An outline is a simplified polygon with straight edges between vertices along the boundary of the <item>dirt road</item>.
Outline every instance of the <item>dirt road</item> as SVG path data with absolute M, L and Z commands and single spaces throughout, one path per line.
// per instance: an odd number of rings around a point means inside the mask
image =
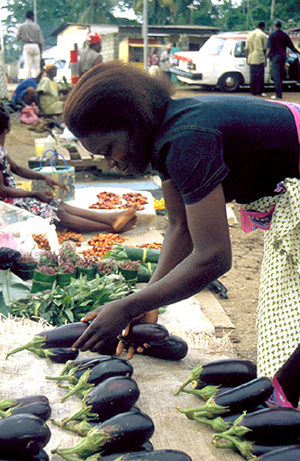
M 239 225 L 235 224 L 230 227 L 233 255 L 233 265 L 231 270 L 220 279 L 228 289 L 229 299 L 217 298 L 236 327 L 235 333 L 232 337 L 237 352 L 240 357 L 256 360 L 256 344 L 255 321 L 259 280 L 260 267 L 263 251 L 263 234 L 258 230 L 250 234 L 244 234 Z M 11 156 L 20 164 L 28 167 L 28 159 L 35 155 L 34 139 L 49 135 L 45 132 L 41 134 L 29 130 L 27 126 L 19 123 L 18 119 L 12 118 L 12 130 L 7 139 L 6 147 Z M 211 94 L 196 88 L 179 87 L 174 97 L 195 96 L 200 96 L 204 94 Z M 300 92 L 284 92 L 284 100 L 300 103 Z M 84 176 L 86 181 L 96 180 L 87 170 Z M 233 204 L 236 216 L 239 220 L 239 205 Z M 160 229 L 164 230 L 164 221 L 160 219 Z M 239 95 L 249 95 L 249 92 L 240 92 Z M 268 97 L 275 93 L 270 91 Z

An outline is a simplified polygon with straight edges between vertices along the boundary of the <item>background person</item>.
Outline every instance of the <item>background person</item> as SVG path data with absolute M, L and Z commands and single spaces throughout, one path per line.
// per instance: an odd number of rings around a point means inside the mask
M 22 40 L 23 44 L 23 49 L 24 65 L 26 78 L 38 76 L 41 71 L 42 45 L 44 38 L 40 26 L 34 22 L 34 15 L 33 11 L 29 10 L 26 14 L 26 21 L 20 25 L 17 31 L 16 40 Z M 32 68 L 34 72 L 32 74 Z
M 43 218 L 50 218 L 52 222 L 61 227 L 77 232 L 102 232 L 109 233 L 124 232 L 134 228 L 137 221 L 136 212 L 136 207 L 134 206 L 123 212 L 105 213 L 88 210 L 83 209 L 69 205 L 60 200 L 55 199 L 52 192 L 48 191 L 27 191 L 17 188 L 13 173 L 23 178 L 43 180 L 49 186 L 54 190 L 56 186 L 66 190 L 67 186 L 57 181 L 49 176 L 18 165 L 13 160 L 7 153 L 5 146 L 5 139 L 10 130 L 10 120 L 9 115 L 3 106 L 0 105 L 0 199 L 15 206 L 25 209 L 34 214 Z
M 25 79 L 18 85 L 12 95 L 11 100 L 17 104 L 21 106 L 27 105 L 31 105 L 36 100 L 35 96 L 37 87 L 43 75 L 43 71 L 41 71 L 39 75 L 35 78 L 31 78 Z
M 274 23 L 275 29 L 270 35 L 268 39 L 267 45 L 266 56 L 265 60 L 270 59 L 272 67 L 271 74 L 274 80 L 276 95 L 271 97 L 273 99 L 282 99 L 282 83 L 285 71 L 285 65 L 287 60 L 287 56 L 286 52 L 287 48 L 288 48 L 298 54 L 300 53 L 294 45 L 288 34 L 281 30 L 282 24 L 278 18 Z
M 53 64 L 47 64 L 45 69 L 46 73 L 44 74 L 37 87 L 36 92 L 36 103 L 39 108 L 42 115 L 50 116 L 55 115 L 61 115 L 63 111 L 64 103 L 66 99 L 66 93 L 69 90 L 61 90 L 58 84 L 53 80 L 57 74 L 57 67 Z
M 171 44 L 167 44 L 160 57 L 159 64 L 160 69 L 166 77 L 167 76 L 170 80 L 171 78 L 171 74 L 170 70 L 171 64 L 171 58 L 170 53 L 172 46 Z
M 100 35 L 96 32 L 90 32 L 88 35 L 86 42 L 87 42 L 87 49 L 83 50 L 80 56 L 79 63 L 79 78 L 81 76 L 95 65 L 99 64 L 103 62 L 103 58 L 101 54 L 100 54 L 102 46 L 102 39 Z
M 250 68 L 250 86 L 251 94 L 257 96 L 267 96 L 264 92 L 264 79 L 265 59 L 265 55 L 267 46 L 268 36 L 264 33 L 265 27 L 265 22 L 259 22 L 257 28 L 252 32 L 251 32 L 246 41 L 246 61 Z
M 150 166 L 161 174 L 162 188 L 169 220 L 157 268 L 146 288 L 123 299 L 105 305 L 88 314 L 83 321 L 94 321 L 74 345 L 80 349 L 96 351 L 113 339 L 133 320 L 142 315 L 142 321 L 153 322 L 157 320 L 156 308 L 183 300 L 197 293 L 231 268 L 231 248 L 225 203 L 234 200 L 243 206 L 242 225 L 246 232 L 259 227 L 265 230 L 265 251 L 262 267 L 257 319 L 258 339 L 258 374 L 272 377 L 300 342 L 299 326 L 300 322 L 300 272 L 297 267 L 300 251 L 300 216 L 299 141 L 296 126 L 299 106 L 289 103 L 281 104 L 256 98 L 231 95 L 211 95 L 189 98 L 171 99 L 169 80 L 153 78 L 132 65 L 111 61 L 91 69 L 74 87 L 67 100 L 64 112 L 64 119 L 67 126 L 89 151 L 106 157 L 108 168 L 116 167 L 125 174 L 144 174 Z
M 148 71 L 150 75 L 154 77 L 160 75 L 159 61 L 158 48 L 154 47 L 155 48 L 152 48 L 150 53 L 148 57 Z

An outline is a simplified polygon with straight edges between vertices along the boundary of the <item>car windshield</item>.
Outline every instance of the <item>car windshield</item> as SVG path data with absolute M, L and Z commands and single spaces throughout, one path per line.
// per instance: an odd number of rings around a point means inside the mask
M 217 55 L 219 55 L 225 43 L 225 39 L 217 37 L 212 37 L 206 41 L 204 45 L 200 48 L 199 52 L 202 54 Z

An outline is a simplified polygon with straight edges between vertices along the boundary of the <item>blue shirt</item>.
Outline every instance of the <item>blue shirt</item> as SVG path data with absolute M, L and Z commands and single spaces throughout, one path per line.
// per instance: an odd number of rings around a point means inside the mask
M 299 147 L 294 118 L 289 109 L 275 102 L 267 101 L 258 98 L 227 95 L 209 95 L 200 97 L 175 99 L 170 100 L 164 119 L 154 142 L 152 154 L 152 167 L 160 173 L 163 180 L 172 179 L 180 192 L 186 204 L 196 203 L 209 194 L 218 184 L 222 183 L 226 201 L 235 200 L 239 203 L 248 203 L 264 196 L 273 195 L 277 184 L 288 177 L 299 177 L 298 167 Z
M 22 101 L 28 87 L 32 87 L 36 89 L 37 87 L 37 83 L 35 79 L 33 78 L 27 78 L 29 79 L 24 79 L 16 88 L 16 89 L 13 94 L 11 99 L 15 101 L 19 100 Z

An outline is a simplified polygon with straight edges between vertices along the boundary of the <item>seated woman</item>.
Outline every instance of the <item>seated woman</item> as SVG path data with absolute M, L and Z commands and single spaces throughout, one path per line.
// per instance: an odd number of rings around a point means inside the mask
M 12 102 L 13 102 L 22 106 L 27 105 L 31 105 L 35 100 L 35 96 L 37 87 L 43 75 L 43 71 L 35 78 L 28 78 L 24 80 L 18 85 L 13 93 L 11 98 Z
M 27 210 L 34 214 L 44 218 L 51 218 L 51 221 L 60 227 L 81 233 L 86 232 L 120 233 L 125 232 L 135 227 L 137 221 L 136 212 L 136 205 L 122 212 L 109 213 L 78 208 L 67 204 L 62 201 L 55 199 L 52 192 L 48 191 L 27 191 L 17 188 L 13 173 L 23 178 L 30 179 L 39 179 L 44 181 L 54 190 L 56 186 L 65 189 L 68 187 L 48 176 L 34 171 L 28 168 L 17 165 L 7 153 L 4 147 L 6 135 L 10 132 L 10 120 L 9 115 L 4 107 L 0 106 L 0 200 Z
M 61 90 L 58 85 L 54 80 L 57 73 L 57 67 L 53 64 L 47 64 L 45 70 L 46 73 L 41 80 L 38 85 L 36 91 L 37 96 L 36 101 L 42 115 L 48 116 L 57 115 L 61 115 L 63 111 L 64 103 L 65 98 L 66 100 L 65 90 Z

